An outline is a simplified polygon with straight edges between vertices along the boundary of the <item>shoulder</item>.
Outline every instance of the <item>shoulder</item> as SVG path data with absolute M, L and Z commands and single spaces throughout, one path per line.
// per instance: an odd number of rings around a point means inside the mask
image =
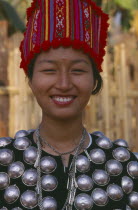
M 93 139 L 92 145 L 89 151 L 89 154 L 92 161 L 96 161 L 93 159 L 97 158 L 97 162 L 98 161 L 100 161 L 100 157 L 101 155 L 102 166 L 110 176 L 110 185 L 108 185 L 107 191 L 109 195 L 109 197 L 113 197 L 113 193 L 112 189 L 119 192 L 119 188 L 121 190 L 124 195 L 126 204 L 132 208 L 133 209 L 138 209 L 138 153 L 136 152 L 132 152 L 130 149 L 127 141 L 123 139 L 119 139 L 112 141 L 101 132 L 97 131 L 99 132 L 95 132 L 91 133 L 92 141 Z M 95 156 L 93 151 L 96 149 L 97 151 L 97 157 Z
M 1 137 L 0 140 L 0 162 L 1 168 L 5 166 L 7 166 L 12 163 L 15 159 L 15 157 L 16 153 L 20 154 L 20 151 L 23 151 L 27 149 L 31 144 L 30 135 L 33 130 L 25 131 L 27 130 L 19 130 L 12 139 L 12 137 Z
M 138 162 L 138 152 L 132 152 L 129 147 L 129 145 L 127 141 L 123 139 L 117 139 L 113 141 L 111 140 L 101 132 L 100 131 L 96 131 L 96 132 L 91 133 L 91 136 L 93 140 L 93 144 L 108 153 L 112 153 L 112 157 L 117 160 L 123 163 L 124 162 L 129 161 L 130 159 L 135 161 Z

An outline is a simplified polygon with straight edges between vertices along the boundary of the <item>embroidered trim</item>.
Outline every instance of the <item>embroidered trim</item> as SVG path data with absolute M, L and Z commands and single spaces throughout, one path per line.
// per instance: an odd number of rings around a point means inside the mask
M 105 54 L 105 50 L 104 47 L 106 46 L 107 30 L 109 25 L 108 22 L 109 16 L 102 11 L 95 3 L 90 0 L 75 0 L 73 6 L 73 2 L 69 0 L 55 0 L 53 6 L 50 0 L 33 0 L 31 7 L 27 9 L 27 19 L 28 21 L 26 25 L 27 29 L 24 35 L 24 39 L 21 43 L 20 48 L 22 61 L 21 62 L 20 67 L 24 69 L 25 73 L 27 74 L 28 65 L 36 53 L 39 53 L 43 50 L 47 50 L 51 47 L 56 48 L 60 46 L 68 47 L 71 46 L 75 49 L 80 49 L 89 54 L 93 59 L 99 71 L 102 71 L 101 65 Z M 78 16 L 80 24 L 76 25 L 75 18 L 74 19 L 75 14 L 74 9 L 79 12 Z M 41 13 L 47 10 L 45 19 Z M 53 16 L 49 14 L 52 9 L 54 10 Z M 69 21 L 67 21 L 67 11 L 69 12 Z M 69 26 L 69 37 L 67 37 L 67 30 Z M 50 23 L 54 20 L 53 26 Z M 55 31 L 51 31 L 52 26 Z M 66 6 L 67 5 L 69 6 L 68 11 Z M 34 17 L 35 11 L 37 16 Z M 42 5 L 44 1 L 46 5 Z M 34 26 L 32 24 L 34 18 Z M 45 24 L 41 23 L 45 20 Z M 82 10 L 82 6 L 84 7 Z M 31 29 L 33 26 L 33 30 Z M 39 13 L 40 10 L 40 16 Z

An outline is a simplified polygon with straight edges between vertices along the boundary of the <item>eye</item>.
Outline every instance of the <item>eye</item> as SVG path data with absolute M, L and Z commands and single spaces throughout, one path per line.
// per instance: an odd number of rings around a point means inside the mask
M 51 69 L 45 69 L 41 71 L 48 72 L 53 72 L 57 70 Z
M 73 69 L 73 71 L 78 72 L 86 72 L 84 70 L 80 69 Z

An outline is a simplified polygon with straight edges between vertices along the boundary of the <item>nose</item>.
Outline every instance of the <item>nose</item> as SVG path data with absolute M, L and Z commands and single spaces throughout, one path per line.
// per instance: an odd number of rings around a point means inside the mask
M 68 75 L 70 74 L 66 71 L 61 71 L 57 76 L 56 84 L 56 88 L 62 90 L 62 91 L 66 91 L 72 88 L 72 84 L 71 75 Z

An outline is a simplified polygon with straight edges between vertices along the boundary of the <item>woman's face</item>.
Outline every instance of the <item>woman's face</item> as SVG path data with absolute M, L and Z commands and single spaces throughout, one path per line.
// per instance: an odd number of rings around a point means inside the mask
M 67 119 L 76 117 L 82 115 L 82 113 L 89 100 L 91 93 L 93 89 L 94 83 L 92 68 L 91 62 L 88 56 L 81 51 L 74 50 L 72 47 L 66 48 L 61 47 L 56 49 L 51 48 L 48 52 L 42 52 L 37 58 L 34 65 L 33 77 L 29 84 L 44 114 L 49 117 L 53 119 Z

